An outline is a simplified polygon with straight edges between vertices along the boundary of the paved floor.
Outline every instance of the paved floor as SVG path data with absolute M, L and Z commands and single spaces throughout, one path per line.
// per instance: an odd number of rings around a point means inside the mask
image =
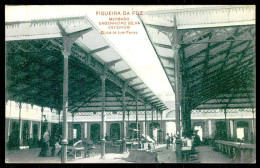
M 40 148 L 36 148 L 34 149 L 14 150 L 9 151 L 5 151 L 5 158 L 6 163 L 61 163 L 61 158 L 59 157 L 38 157 L 39 151 L 40 153 Z M 97 155 L 88 158 L 80 159 L 75 159 L 72 157 L 68 156 L 68 163 L 129 163 L 126 158 L 127 158 L 129 154 L 128 153 L 124 154 L 120 154 L 108 153 L 104 159 L 100 159 L 101 155 L 99 154 L 95 154 Z
M 200 146 L 195 148 L 197 149 L 195 150 L 199 151 L 199 162 L 202 163 L 233 163 L 232 159 L 229 158 L 219 152 L 217 152 L 213 151 L 213 147 L 207 146 Z
M 5 159 L 6 163 L 60 163 L 60 157 L 38 157 L 38 156 L 40 152 L 40 148 L 36 148 L 34 149 L 29 149 L 19 150 L 15 150 L 5 151 Z
M 6 163 L 60 163 L 60 157 L 37 157 L 40 151 L 39 147 L 35 149 L 30 149 L 18 150 L 6 151 Z M 129 153 L 124 154 L 120 154 L 108 153 L 104 159 L 100 159 L 100 154 L 96 154 L 95 156 L 89 158 L 79 159 L 75 159 L 71 157 L 68 157 L 68 163 L 132 163 L 127 158 L 129 154 Z M 199 163 L 233 163 L 232 159 L 230 159 L 219 152 L 212 151 L 212 147 L 206 146 L 201 146 L 196 148 L 199 152 Z M 158 152 L 158 162 L 161 163 L 176 163 L 176 157 L 174 149 L 172 146 L 168 149 L 166 149 L 166 145 L 158 145 L 157 149 L 153 150 Z
M 166 145 L 159 145 L 161 146 L 157 146 L 159 147 L 153 151 L 157 151 L 158 152 L 157 159 L 158 157 L 158 162 L 161 163 L 176 163 L 175 147 L 174 149 L 173 146 L 171 146 L 167 149 L 166 150 Z

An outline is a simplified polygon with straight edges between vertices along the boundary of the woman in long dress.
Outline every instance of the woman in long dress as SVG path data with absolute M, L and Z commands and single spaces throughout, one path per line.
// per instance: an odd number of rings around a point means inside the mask
M 49 152 L 48 153 L 49 149 L 49 145 L 50 135 L 48 130 L 46 129 L 45 133 L 44 133 L 41 145 L 41 150 L 39 156 L 42 157 L 47 157 Z

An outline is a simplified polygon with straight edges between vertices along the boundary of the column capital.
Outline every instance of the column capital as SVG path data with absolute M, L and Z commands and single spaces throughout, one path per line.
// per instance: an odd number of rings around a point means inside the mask
M 68 57 L 71 55 L 71 51 L 69 50 L 63 50 L 62 52 L 63 56 L 67 58 Z
M 100 76 L 102 80 L 105 80 L 107 77 L 107 75 L 105 74 L 101 74 Z
M 173 50 L 175 50 L 175 51 L 180 49 L 181 45 L 177 44 L 176 44 L 172 46 Z
M 122 90 L 123 92 L 123 90 L 126 91 L 127 85 L 129 83 L 125 82 L 124 82 L 121 88 Z
M 123 93 L 124 92 L 125 93 L 127 89 L 126 88 L 125 84 L 121 89 Z

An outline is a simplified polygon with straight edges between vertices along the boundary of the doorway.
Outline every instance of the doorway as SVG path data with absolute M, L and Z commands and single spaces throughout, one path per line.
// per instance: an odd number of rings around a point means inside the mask
M 73 138 L 74 142 L 75 142 L 81 139 L 81 125 L 79 124 L 73 124 L 73 128 L 72 126 L 73 130 L 72 128 L 73 132 Z
M 227 138 L 227 130 L 226 123 L 223 121 L 219 121 L 215 123 L 216 127 L 216 129 L 214 139 L 221 140 L 226 140 Z
M 116 123 L 114 123 L 110 125 L 110 136 L 111 140 L 116 141 L 114 140 L 119 140 L 120 138 L 120 124 Z
M 174 136 L 176 133 L 176 123 L 174 122 L 166 122 L 166 129 L 165 136 L 168 132 L 169 135 L 173 134 Z
M 137 131 L 136 123 L 131 123 L 129 126 L 130 138 L 136 138 L 140 137 L 140 125 L 138 122 L 138 129 Z
M 158 132 L 160 128 L 160 124 L 158 123 L 151 123 L 149 127 L 150 129 L 149 128 L 150 136 L 151 138 L 158 142 L 158 136 L 159 138 L 158 133 Z
M 17 122 L 15 120 L 12 124 L 11 130 L 12 130 L 10 135 L 9 138 L 8 145 L 8 149 L 17 149 L 19 146 L 19 126 Z
M 33 124 L 33 145 L 34 147 L 38 146 L 38 125 L 37 124 Z
M 197 125 L 199 126 L 194 126 L 194 131 L 197 131 L 197 135 L 200 137 L 200 141 L 204 140 L 203 139 L 203 129 L 201 125 Z
M 237 123 L 237 127 L 236 131 L 237 135 L 237 140 L 239 141 L 243 141 L 247 142 L 248 140 L 248 122 L 244 121 L 240 121 Z
M 23 146 L 28 146 L 29 144 L 29 125 L 27 120 L 23 125 L 22 138 Z
M 100 124 L 92 124 L 90 128 L 90 141 L 91 139 L 94 143 L 98 143 L 96 142 L 100 141 Z

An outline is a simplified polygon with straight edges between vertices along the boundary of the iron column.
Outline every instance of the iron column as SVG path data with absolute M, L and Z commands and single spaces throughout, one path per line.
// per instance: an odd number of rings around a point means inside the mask
M 68 59 L 71 53 L 71 48 L 76 40 L 84 34 L 92 30 L 92 28 L 88 28 L 80 31 L 71 33 L 67 33 L 60 22 L 57 22 L 57 25 L 60 31 L 62 37 L 63 47 L 62 53 L 64 57 L 64 67 L 63 86 L 63 139 L 61 143 L 62 147 L 62 156 L 63 156 L 61 160 L 62 163 L 66 163 L 67 161 L 67 157 L 68 133 L 67 118 L 68 98 Z
M 137 135 L 137 139 L 141 140 L 140 139 L 139 133 L 138 120 L 138 98 L 136 98 L 136 125 Z
M 253 127 L 253 130 L 252 128 L 253 134 L 253 141 L 255 144 L 255 137 L 256 133 L 254 132 L 256 132 L 255 127 L 255 119 L 254 114 L 255 116 L 255 111 L 253 107 L 252 109 L 253 121 L 253 125 L 252 123 Z
M 128 109 L 127 113 L 128 111 L 127 116 L 128 114 L 128 122 L 127 125 L 128 123 L 127 127 L 129 131 L 129 121 L 130 111 Z
M 123 153 L 127 152 L 126 151 L 126 129 L 125 114 L 126 107 L 125 102 L 125 91 L 126 93 L 125 85 L 122 90 L 123 102 L 123 141 L 122 139 L 123 147 Z
M 146 104 L 145 105 L 145 139 L 147 139 L 147 117 Z
M 227 121 L 226 117 L 227 113 L 225 108 L 224 111 L 225 119 L 226 131 L 225 140 L 227 140 L 228 130 L 227 125 Z
M 74 129 L 73 131 L 74 127 L 74 111 L 72 114 L 72 126 L 71 124 L 72 135 L 73 145 L 74 143 L 74 136 L 73 138 L 74 132 L 73 133 Z
M 22 130 L 21 132 L 22 128 L 22 124 L 21 117 L 21 112 L 22 104 L 20 101 L 19 106 L 19 146 L 23 145 L 22 144 L 22 134 L 21 136 Z
M 63 150 L 62 157 L 62 163 L 66 163 L 67 161 L 67 153 L 68 137 L 67 116 L 68 98 L 68 60 L 70 53 L 69 51 L 64 50 L 62 53 L 64 57 L 64 68 L 63 85 L 63 134 L 63 138 L 61 143 L 62 147 L 62 152 Z
M 164 132 L 162 128 L 163 128 L 162 124 L 163 126 L 162 117 L 162 110 L 161 112 L 161 122 L 160 127 L 162 136 L 161 134 L 161 144 L 163 144 Z
M 106 94 L 105 87 L 105 81 L 107 76 L 105 73 L 101 75 L 102 83 L 102 133 L 101 148 L 101 158 L 105 158 L 105 98 Z

